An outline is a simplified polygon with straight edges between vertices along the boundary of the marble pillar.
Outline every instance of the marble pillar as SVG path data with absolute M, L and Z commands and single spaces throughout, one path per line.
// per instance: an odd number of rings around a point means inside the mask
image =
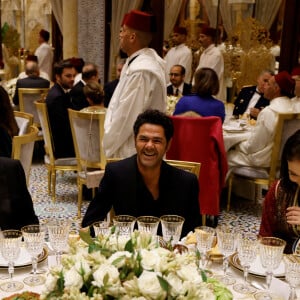
M 77 0 L 63 0 L 63 57 L 64 59 L 72 57 L 78 57 L 78 9 Z

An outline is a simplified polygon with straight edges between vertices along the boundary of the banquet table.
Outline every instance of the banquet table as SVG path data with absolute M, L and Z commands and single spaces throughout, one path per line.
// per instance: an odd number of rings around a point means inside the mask
M 44 287 L 42 285 L 33 287 L 25 284 L 23 290 L 14 293 L 10 293 L 4 292 L 0 290 L 0 299 L 12 295 L 10 294 L 20 293 L 24 291 L 29 291 L 38 293 L 42 292 Z M 288 295 L 288 291 L 289 289 L 287 283 L 282 280 L 276 278 L 271 287 L 275 287 L 277 293 L 281 294 L 285 292 L 286 295 Z M 223 275 L 222 265 L 222 261 L 218 260 L 216 261 L 209 261 L 207 268 L 212 271 L 214 275 Z M 29 267 L 17 268 L 15 270 L 14 280 L 21 281 L 28 275 L 31 269 L 31 266 L 27 266 Z M 50 250 L 48 257 L 43 262 L 39 263 L 38 268 L 47 269 L 52 266 L 56 264 L 56 260 L 54 256 Z M 230 266 L 229 271 L 230 275 L 236 279 L 236 283 L 240 282 L 242 284 L 243 280 L 242 272 L 234 267 Z M 233 290 L 233 285 L 227 287 L 232 291 L 233 295 L 233 299 L 245 299 L 243 300 L 252 299 L 256 299 L 251 295 L 247 295 L 238 293 Z M 259 276 L 261 277 L 254 276 L 250 274 L 248 275 L 249 281 L 253 281 L 253 280 L 259 284 L 264 284 L 266 278 Z M 2 267 L 0 270 L 0 277 L 7 275 L 7 268 Z M 280 295 L 277 299 L 287 300 L 289 298 Z M 297 290 L 297 296 L 300 297 L 300 287 Z M 0 279 L 0 284 L 4 281 Z

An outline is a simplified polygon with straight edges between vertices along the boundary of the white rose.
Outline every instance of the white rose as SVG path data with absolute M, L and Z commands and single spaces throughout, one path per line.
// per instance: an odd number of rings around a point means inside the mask
M 171 287 L 171 296 L 175 298 L 179 295 L 184 295 L 186 291 L 183 287 L 182 280 L 177 276 L 173 273 L 170 273 L 165 279 L 167 280 Z
M 46 281 L 44 287 L 45 285 L 46 292 L 49 291 L 47 292 L 54 290 L 58 279 L 55 275 L 54 277 L 51 273 L 46 276 Z
M 144 271 L 138 279 L 138 286 L 142 295 L 146 298 L 149 299 L 154 299 L 156 300 L 161 299 L 165 299 L 166 295 L 166 292 L 162 290 L 159 281 L 157 277 L 158 273 L 154 272 L 146 271 Z
M 177 271 L 177 275 L 184 281 L 191 281 L 195 283 L 200 283 L 202 282 L 202 278 L 198 271 L 196 267 L 196 265 L 184 265 L 178 270 Z
M 148 270 L 158 270 L 158 267 L 160 263 L 160 258 L 159 254 L 155 251 L 151 250 L 151 251 L 145 249 L 141 249 L 140 254 L 141 252 L 142 260 L 141 262 L 143 269 Z
M 82 277 L 76 269 L 75 267 L 69 270 L 64 274 L 65 284 L 66 287 L 70 287 L 74 286 L 78 288 L 79 289 L 81 288 L 83 284 L 83 280 Z
M 99 267 L 93 274 L 94 279 L 95 279 L 92 283 L 96 286 L 101 287 L 104 285 L 103 280 L 106 274 L 107 276 L 108 274 L 108 284 L 111 285 L 115 284 L 119 282 L 119 273 L 117 268 L 112 265 L 108 264 L 104 264 L 100 266 Z
M 124 266 L 126 258 L 129 258 L 133 255 L 130 252 L 126 251 L 119 251 L 114 253 L 109 257 L 108 262 L 108 263 L 113 264 L 115 267 L 120 268 Z

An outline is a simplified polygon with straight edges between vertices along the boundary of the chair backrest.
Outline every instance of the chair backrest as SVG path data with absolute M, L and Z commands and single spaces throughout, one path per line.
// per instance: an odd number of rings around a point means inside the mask
M 80 170 L 86 170 L 86 168 L 104 169 L 106 162 L 104 151 L 102 145 L 102 141 L 104 133 L 104 127 L 105 111 L 99 113 L 87 112 L 82 112 L 69 109 L 68 110 L 70 124 L 76 156 Z
M 49 88 L 19 88 L 18 90 L 19 102 L 20 111 L 22 112 L 26 112 L 32 114 L 34 118 L 34 124 L 38 127 L 40 127 L 40 123 L 39 119 L 34 102 L 40 100 L 44 100 L 49 90 Z
M 50 163 L 50 164 L 54 164 L 55 161 L 53 145 L 54 145 L 51 131 L 49 119 L 47 106 L 45 102 L 34 101 L 39 118 L 41 127 L 43 132 L 44 142 L 44 146 L 46 155 L 49 157 Z
M 201 163 L 201 170 L 199 178 L 200 191 L 199 194 L 199 202 L 201 214 L 212 215 L 219 215 L 220 206 L 220 197 L 221 191 L 225 184 L 225 179 L 228 169 L 226 152 L 224 146 L 222 127 L 222 120 L 218 117 L 206 117 L 198 118 L 178 116 L 171 116 L 174 127 L 174 133 L 171 145 L 169 150 L 166 154 L 166 159 L 196 162 Z
M 269 176 L 269 185 L 271 185 L 273 181 L 277 178 L 281 163 L 281 157 L 283 148 L 288 138 L 298 130 L 300 129 L 300 113 L 286 113 L 288 114 L 278 113 L 278 121 L 276 127 L 274 138 L 274 142 L 271 157 Z
M 14 111 L 14 115 L 19 128 L 19 132 L 18 135 L 22 135 L 28 132 L 29 127 L 32 125 L 33 125 L 33 115 L 28 113 L 18 111 Z
M 29 132 L 25 134 L 13 137 L 12 146 L 12 158 L 20 160 L 21 163 L 23 167 L 26 177 L 27 185 L 29 182 L 29 177 L 33 154 L 34 148 L 34 144 L 38 136 L 38 132 L 39 132 L 38 128 L 35 126 L 31 125 L 29 128 Z

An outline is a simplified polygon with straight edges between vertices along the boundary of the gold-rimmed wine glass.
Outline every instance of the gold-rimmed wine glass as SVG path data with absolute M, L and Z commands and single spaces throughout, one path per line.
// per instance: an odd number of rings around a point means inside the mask
M 18 258 L 20 254 L 21 249 L 22 237 L 22 232 L 18 230 L 5 230 L 1 231 L 0 242 L 0 249 L 2 257 L 8 262 L 9 281 L 0 284 L 1 289 L 6 292 L 13 292 L 21 290 L 24 286 L 23 283 L 13 280 L 14 270 L 14 263 Z
M 289 300 L 297 300 L 296 290 L 295 292 L 296 287 L 300 285 L 300 258 L 293 255 L 288 255 L 284 257 L 285 269 L 285 278 L 287 282 L 288 282 L 290 287 L 290 291 Z
M 37 274 L 43 273 L 44 271 L 37 271 L 38 256 L 42 253 L 45 240 L 46 226 L 34 224 L 36 225 L 28 225 L 21 228 L 24 240 L 26 250 L 30 254 L 32 262 L 32 271 L 30 272 L 31 276 L 25 277 L 23 282 L 30 286 L 35 286 L 43 284 L 45 281 L 45 277 Z

